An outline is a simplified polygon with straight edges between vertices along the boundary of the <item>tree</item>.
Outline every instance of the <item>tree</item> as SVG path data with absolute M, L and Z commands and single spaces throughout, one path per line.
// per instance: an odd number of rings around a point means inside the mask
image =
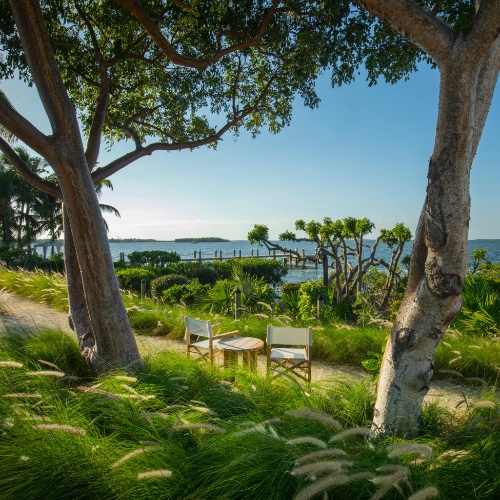
M 295 232 L 287 231 L 279 235 L 279 241 L 304 241 L 316 243 L 316 256 L 323 262 L 323 286 L 329 286 L 333 285 L 335 290 L 335 297 L 337 302 L 345 301 L 352 304 L 361 291 L 363 278 L 371 266 L 382 266 L 386 268 L 388 273 L 383 292 L 383 299 L 379 305 L 381 309 L 385 308 L 399 270 L 399 262 L 405 243 L 411 239 L 411 231 L 401 223 L 396 224 L 393 229 L 382 229 L 371 247 L 363 242 L 364 236 L 372 232 L 375 226 L 368 218 L 359 219 L 350 217 L 333 221 L 331 218 L 325 217 L 322 224 L 316 221 L 305 222 L 301 219 L 296 221 L 295 225 L 296 231 L 303 231 L 307 236 L 299 238 Z M 269 231 L 267 226 L 255 224 L 253 230 L 249 232 L 247 237 L 251 244 L 265 245 L 268 250 L 278 250 L 301 258 L 299 252 L 281 244 L 269 240 Z M 377 247 L 381 241 L 388 245 L 392 250 L 390 263 L 376 256 Z M 370 248 L 367 256 L 365 251 L 366 248 Z M 350 240 L 354 246 L 350 247 Z M 332 272 L 328 273 L 330 267 Z
M 471 166 L 484 126 L 493 95 L 500 67 L 500 2 L 493 0 L 469 1 L 398 0 L 358 0 L 358 4 L 383 23 L 375 28 L 375 36 L 380 42 L 380 49 L 389 51 L 397 43 L 413 59 L 428 58 L 440 71 L 440 89 L 437 130 L 433 152 L 429 162 L 427 194 L 414 239 L 407 289 L 384 353 L 379 381 L 373 428 L 379 434 L 393 433 L 411 435 L 417 434 L 423 399 L 433 373 L 435 351 L 447 327 L 459 313 L 462 303 L 461 293 L 467 271 L 467 248 L 470 207 L 469 183 Z M 395 74 L 390 64 L 386 66 L 388 75 Z M 394 60 L 393 65 L 405 62 Z
M 15 214 L 15 210 L 13 206 L 16 186 L 16 176 L 14 172 L 8 168 L 4 161 L 0 161 L 0 222 L 1 242 L 3 246 L 10 246 L 11 243 L 15 241 L 15 231 L 17 227 Z
M 481 264 L 484 263 L 488 263 L 487 259 L 486 258 L 487 250 L 482 248 L 476 248 L 471 254 L 472 264 L 472 268 L 470 271 L 471 274 L 475 274 L 478 270 Z
M 79 339 L 94 337 L 94 343 L 82 347 L 96 369 L 139 363 L 139 355 L 116 281 L 105 229 L 93 185 L 140 158 L 158 151 L 172 151 L 216 144 L 226 132 L 245 127 L 255 135 L 265 125 L 275 133 L 289 122 L 294 94 L 298 92 L 309 107 L 317 104 L 313 82 L 325 53 L 333 49 L 348 53 L 348 40 L 336 36 L 336 27 L 349 12 L 348 4 L 337 5 L 326 19 L 313 13 L 317 6 L 301 0 L 290 7 L 282 1 L 196 2 L 165 1 L 142 3 L 136 0 L 60 2 L 56 0 L 11 0 L 9 9 L 4 1 L 0 6 L 2 23 L 0 33 L 2 78 L 12 78 L 16 70 L 25 81 L 35 84 L 51 126 L 51 134 L 45 135 L 0 96 L 0 126 L 42 156 L 52 167 L 57 178 L 57 185 L 31 172 L 7 142 L 0 138 L 0 148 L 26 181 L 64 202 L 65 260 L 72 320 Z M 133 147 L 128 153 L 96 169 L 102 139 L 111 147 L 115 141 L 131 141 Z M 215 125 L 210 123 L 207 112 L 213 116 Z

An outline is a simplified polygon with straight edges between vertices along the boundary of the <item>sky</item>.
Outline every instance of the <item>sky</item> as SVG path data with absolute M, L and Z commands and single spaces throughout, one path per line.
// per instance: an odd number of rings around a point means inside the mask
M 270 238 L 275 240 L 284 230 L 293 230 L 296 219 L 323 221 L 324 217 L 339 219 L 349 216 L 366 217 L 375 223 L 374 237 L 383 228 L 390 228 L 402 221 L 414 233 L 426 192 L 428 162 L 433 149 L 437 115 L 439 78 L 437 71 L 422 65 L 410 80 L 393 85 L 382 83 L 369 88 L 362 76 L 352 85 L 332 89 L 327 75 L 318 79 L 317 90 L 322 102 L 314 111 L 305 107 L 300 99 L 295 102 L 291 125 L 275 135 L 263 130 L 255 140 L 243 132 L 236 140 L 226 134 L 215 151 L 206 147 L 193 151 L 157 152 L 126 167 L 110 177 L 115 190 L 105 190 L 100 202 L 112 205 L 120 211 L 121 218 L 106 214 L 110 238 L 150 238 L 158 240 L 172 240 L 176 238 L 212 236 L 243 241 L 256 223 L 268 226 Z M 497 88 L 472 170 L 471 181 L 471 215 L 469 239 L 500 238 L 500 170 L 499 165 L 500 123 L 500 92 Z M 49 133 L 48 124 L 36 92 L 17 81 L 2 82 L 1 88 L 16 108 L 44 132 Z M 102 149 L 98 164 L 103 165 L 134 148 L 132 143 L 120 143 L 109 152 Z

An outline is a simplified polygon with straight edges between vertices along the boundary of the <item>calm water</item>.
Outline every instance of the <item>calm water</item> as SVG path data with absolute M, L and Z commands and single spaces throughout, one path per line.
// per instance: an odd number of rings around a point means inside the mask
M 118 261 L 122 252 L 127 256 L 134 251 L 159 250 L 177 252 L 182 259 L 193 258 L 195 250 L 198 256 L 200 251 L 203 258 L 213 258 L 217 250 L 217 257 L 222 252 L 222 257 L 232 257 L 235 251 L 238 257 L 240 250 L 242 256 L 251 256 L 253 251 L 254 256 L 259 250 L 259 255 L 268 255 L 266 248 L 251 244 L 246 240 L 237 240 L 228 242 L 212 243 L 198 243 L 152 242 L 130 242 L 110 243 L 113 260 Z M 500 240 L 496 239 L 486 240 L 469 240 L 469 255 L 475 248 L 483 248 L 487 250 L 486 258 L 492 262 L 500 262 Z M 298 268 L 292 268 L 285 279 L 291 282 L 302 281 L 321 278 L 321 268 L 316 269 L 314 265 L 308 265 L 306 269 Z M 280 242 L 285 248 L 297 248 L 301 253 L 303 248 L 306 254 L 314 254 L 316 245 L 312 243 Z M 388 262 L 390 258 L 390 249 L 383 244 L 379 244 L 376 256 L 384 259 Z M 405 246 L 404 255 L 411 253 L 411 242 Z M 366 244 L 372 244 L 374 240 L 366 240 Z

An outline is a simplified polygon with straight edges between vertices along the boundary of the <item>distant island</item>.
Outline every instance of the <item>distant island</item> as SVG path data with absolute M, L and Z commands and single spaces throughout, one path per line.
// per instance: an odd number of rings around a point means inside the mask
M 174 240 L 174 242 L 185 243 L 197 243 L 216 242 L 227 242 L 231 241 L 226 239 L 215 237 L 201 237 L 199 238 L 179 238 Z
M 119 243 L 124 242 L 124 243 L 137 242 L 155 242 L 158 240 L 154 239 L 149 239 L 129 238 L 111 238 L 110 237 L 109 242 L 115 242 Z

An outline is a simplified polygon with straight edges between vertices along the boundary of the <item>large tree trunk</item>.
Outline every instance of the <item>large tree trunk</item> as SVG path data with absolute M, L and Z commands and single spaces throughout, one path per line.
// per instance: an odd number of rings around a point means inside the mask
M 459 313 L 462 303 L 461 292 L 466 274 L 470 207 L 469 186 L 470 170 L 492 97 L 498 72 L 498 39 L 483 60 L 478 60 L 465 35 L 459 34 L 445 66 L 440 68 L 441 74 L 438 123 L 434 151 L 429 163 L 427 195 L 417 229 L 413 247 L 408 287 L 390 336 L 382 364 L 372 429 L 379 435 L 394 434 L 414 436 L 418 431 L 423 399 L 428 390 L 434 367 L 436 349 L 446 329 Z
M 30 71 L 50 123 L 52 136 L 44 136 L 37 130 L 19 118 L 11 125 L 19 135 L 50 163 L 57 177 L 67 214 L 79 267 L 86 305 L 95 339 L 95 353 L 98 359 L 98 369 L 128 366 L 141 364 L 137 346 L 121 296 L 117 282 L 104 223 L 85 154 L 75 109 L 69 98 L 52 50 L 39 2 L 31 0 L 10 0 L 11 7 Z M 76 269 L 74 262 L 69 262 L 74 276 Z
M 68 290 L 69 312 L 68 319 L 71 327 L 75 333 L 79 342 L 80 348 L 89 366 L 95 370 L 100 372 L 99 359 L 96 354 L 96 343 L 89 313 L 87 307 L 79 266 L 68 217 L 63 206 L 64 249 L 64 255 L 65 271 Z
M 54 166 L 64 198 L 65 214 L 69 223 L 65 238 L 69 236 L 69 251 L 65 249 L 69 273 L 68 282 L 71 313 L 79 340 L 85 339 L 89 341 L 88 345 L 84 342 L 82 347 L 94 369 L 101 370 L 121 366 L 140 365 L 140 357 L 118 286 L 104 224 L 98 201 L 84 156 L 82 151 L 68 151 L 67 160 L 62 166 Z M 91 335 L 96 343 L 92 347 Z

